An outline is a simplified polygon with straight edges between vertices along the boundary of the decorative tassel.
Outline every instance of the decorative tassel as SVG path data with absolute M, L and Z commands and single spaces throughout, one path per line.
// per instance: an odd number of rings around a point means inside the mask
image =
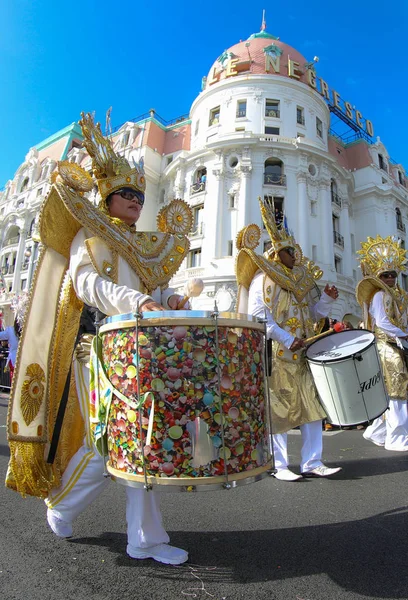
M 58 479 L 51 465 L 47 464 L 44 459 L 45 444 L 16 441 L 9 441 L 10 451 L 10 458 L 9 465 L 6 477 L 6 486 L 18 492 L 24 497 L 28 495 L 44 498 L 48 496 L 50 489 L 59 485 Z

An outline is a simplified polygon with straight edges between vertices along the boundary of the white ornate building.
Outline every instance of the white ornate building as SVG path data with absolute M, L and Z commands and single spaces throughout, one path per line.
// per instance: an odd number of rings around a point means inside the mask
M 368 235 L 397 235 L 405 243 L 405 224 L 408 218 L 408 197 L 404 168 L 391 160 L 379 137 L 375 142 L 373 125 L 316 74 L 315 61 L 309 62 L 294 49 L 262 30 L 222 53 L 203 80 L 201 93 L 194 101 L 188 116 L 166 123 L 152 111 L 123 125 L 113 134 L 114 146 L 131 159 L 144 157 L 147 183 L 146 204 L 138 226 L 142 229 L 155 229 L 155 216 L 162 205 L 176 197 L 185 199 L 193 208 L 195 223 L 189 255 L 173 282 L 181 291 L 188 278 L 199 277 L 205 281 L 204 293 L 193 301 L 193 308 L 212 309 L 216 298 L 221 310 L 233 310 L 236 293 L 234 270 L 236 235 L 243 226 L 252 222 L 262 226 L 257 197 L 262 196 L 274 201 L 278 217 L 283 215 L 305 253 L 323 268 L 325 274 L 320 283 L 334 282 L 341 292 L 332 315 L 340 319 L 346 314 L 361 315 L 353 293 L 360 275 L 355 253 Z M 90 161 L 82 147 L 80 127 L 74 123 L 29 151 L 24 162 L 0 195 L 0 266 L 3 277 L 3 291 L 0 297 L 0 305 L 5 309 L 12 293 L 29 288 L 37 253 L 35 238 L 36 218 L 41 203 L 49 188 L 48 178 L 58 160 L 69 159 L 90 170 Z M 330 129 L 332 116 L 344 125 L 346 132 L 342 136 Z M 259 252 L 268 239 L 265 231 Z M 402 285 L 407 288 L 406 276 L 402 275 Z

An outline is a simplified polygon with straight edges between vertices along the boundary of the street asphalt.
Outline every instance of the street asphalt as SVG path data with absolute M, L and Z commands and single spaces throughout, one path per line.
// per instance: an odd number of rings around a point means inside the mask
M 189 551 L 190 561 L 180 566 L 166 566 L 150 560 L 132 560 L 126 556 L 125 494 L 123 485 L 111 482 L 105 492 L 75 521 L 74 536 L 70 541 L 56 538 L 47 526 L 43 501 L 33 498 L 23 498 L 2 486 L 0 493 L 2 511 L 0 569 L 0 592 L 2 600 L 174 600 L 178 599 L 219 600 L 311 600 L 408 599 L 407 530 L 408 453 L 389 452 L 364 440 L 360 430 L 331 431 L 324 434 L 324 460 L 329 465 L 340 465 L 344 469 L 332 479 L 309 479 L 294 483 L 280 482 L 272 477 L 231 490 L 191 493 L 162 493 L 161 500 L 164 522 L 173 543 Z M 5 427 L 8 397 L 3 393 L 0 397 L 0 476 L 4 480 L 8 459 L 8 450 Z M 291 464 L 297 472 L 301 436 L 297 431 L 289 435 Z

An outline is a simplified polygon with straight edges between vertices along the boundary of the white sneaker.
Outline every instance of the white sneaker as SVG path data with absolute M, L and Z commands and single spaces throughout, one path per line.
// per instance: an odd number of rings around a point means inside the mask
M 303 475 L 299 475 L 295 473 L 288 469 L 280 469 L 275 473 L 273 474 L 276 479 L 283 481 L 287 481 L 291 482 L 301 480 Z
M 333 475 L 337 473 L 343 469 L 341 467 L 337 467 L 331 468 L 324 465 L 321 465 L 309 471 L 305 472 L 302 473 L 303 476 L 307 478 L 318 477 L 328 477 Z
M 146 548 L 138 548 L 128 544 L 127 549 L 127 553 L 131 558 L 138 559 L 144 559 L 151 558 L 162 563 L 176 565 L 184 563 L 188 560 L 188 553 L 182 549 L 163 543 Z
M 72 528 L 72 524 L 63 520 L 56 516 L 52 509 L 48 508 L 47 513 L 47 521 L 54 534 L 62 538 L 67 538 L 72 537 L 73 533 Z

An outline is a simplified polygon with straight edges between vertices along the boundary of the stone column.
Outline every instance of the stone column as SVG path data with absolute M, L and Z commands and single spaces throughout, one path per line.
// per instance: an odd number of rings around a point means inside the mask
M 248 197 L 249 181 L 251 174 L 252 166 L 241 166 L 241 177 L 239 195 L 237 230 L 235 233 L 237 233 L 244 227 L 250 223 L 250 198 Z
M 306 177 L 306 173 L 300 172 L 297 176 L 298 216 L 296 236 L 296 240 L 302 248 L 304 255 L 310 256 L 309 237 L 309 202 L 307 192 Z
M 223 170 L 219 168 L 217 169 L 213 169 L 213 174 L 216 178 L 218 190 L 217 188 L 215 213 L 216 217 L 214 226 L 215 232 L 214 258 L 220 258 L 222 255 L 222 245 L 224 221 L 224 192 L 225 182 Z
M 20 273 L 22 261 L 25 249 L 25 243 L 27 235 L 27 231 L 23 228 L 20 228 L 19 232 L 20 232 L 19 244 L 18 246 L 14 273 L 13 277 L 12 290 L 13 292 L 18 293 L 20 292 L 20 285 L 21 273 Z
M 342 199 L 342 207 L 340 217 L 340 232 L 344 239 L 343 267 L 343 273 L 345 276 L 352 277 L 351 251 L 351 237 L 350 232 L 349 207 L 349 203 L 347 199 Z
M 319 196 L 320 204 L 319 208 L 321 216 L 321 236 L 320 240 L 321 246 L 321 262 L 325 265 L 332 267 L 334 262 L 333 247 L 334 242 L 333 239 L 332 211 L 331 204 L 330 181 L 324 180 L 319 182 Z

